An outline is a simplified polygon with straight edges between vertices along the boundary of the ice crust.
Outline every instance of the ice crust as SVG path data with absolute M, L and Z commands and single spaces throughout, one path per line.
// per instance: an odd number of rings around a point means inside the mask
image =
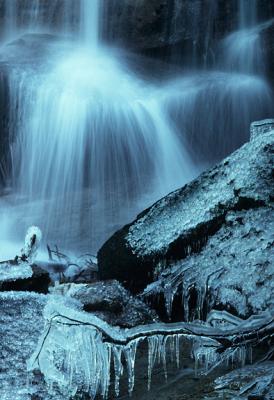
M 180 237 L 187 235 L 201 224 L 205 224 L 215 218 L 223 214 L 225 208 L 232 209 L 238 200 L 235 191 L 239 190 L 241 196 L 249 197 L 257 201 L 264 201 L 268 198 L 270 189 L 265 178 L 269 172 L 262 169 L 265 165 L 263 147 L 273 142 L 274 130 L 254 137 L 252 142 L 246 144 L 209 172 L 206 172 L 190 184 L 174 192 L 160 200 L 143 215 L 138 218 L 130 227 L 126 240 L 134 253 L 141 257 L 159 253 L 163 256 L 168 250 L 170 244 Z
M 4 263 L 0 264 L 0 281 L 15 281 L 19 279 L 27 279 L 31 277 L 33 273 L 31 266 L 27 263 L 21 263 L 17 265 L 12 265 L 8 263 Z
M 217 338 L 224 335 L 224 330 L 218 326 L 214 327 L 209 323 L 203 323 L 199 321 L 191 323 L 155 323 L 127 329 L 111 326 L 98 318 L 81 310 L 81 305 L 77 300 L 69 299 L 59 296 L 52 296 L 44 311 L 44 316 L 47 322 L 43 334 L 40 338 L 36 349 L 28 362 L 28 370 L 40 369 L 48 386 L 49 393 L 53 396 L 57 387 L 65 400 L 78 393 L 87 393 L 93 398 L 100 393 L 104 399 L 108 398 L 111 380 L 112 364 L 114 368 L 114 392 L 118 397 L 120 380 L 125 368 L 127 371 L 129 395 L 134 390 L 135 365 L 136 353 L 140 342 L 146 341 L 148 348 L 148 388 L 150 388 L 152 372 L 155 365 L 161 363 L 167 376 L 166 365 L 166 359 L 168 355 L 172 355 L 178 367 L 180 363 L 181 342 L 183 338 L 192 342 L 192 354 L 197 368 L 202 366 L 205 372 L 224 361 L 227 360 L 244 365 L 251 356 L 248 343 L 228 348 L 221 354 L 219 350 L 221 345 Z M 227 314 L 219 312 L 211 317 L 216 321 L 222 319 L 227 322 L 226 336 L 232 340 L 240 330 L 243 334 L 251 329 L 257 329 L 260 325 L 262 318 L 271 321 L 273 317 L 270 313 L 245 321 L 230 319 Z
M 195 318 L 204 319 L 204 309 L 208 313 L 213 308 L 220 305 L 233 308 L 238 315 L 244 317 L 260 312 L 268 308 L 273 308 L 274 288 L 273 273 L 274 257 L 272 249 L 274 226 L 274 210 L 262 207 L 256 210 L 232 212 L 228 213 L 225 224 L 213 237 L 209 238 L 208 242 L 200 253 L 192 255 L 182 260 L 173 262 L 159 274 L 158 279 L 147 287 L 144 292 L 144 298 L 156 297 L 163 293 L 167 314 L 171 317 L 175 295 L 180 296 L 185 321 Z M 190 297 L 194 290 L 198 295 L 194 311 L 189 309 Z

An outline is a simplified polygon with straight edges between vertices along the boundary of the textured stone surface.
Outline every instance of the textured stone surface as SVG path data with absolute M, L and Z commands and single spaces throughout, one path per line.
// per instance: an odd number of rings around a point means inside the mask
M 202 272 L 215 271 L 222 267 L 224 275 L 220 281 L 230 290 L 226 291 L 227 299 L 222 291 L 220 302 L 226 309 L 237 293 L 243 302 L 247 300 L 241 274 L 249 274 L 251 284 L 262 288 L 257 291 L 262 297 L 258 305 L 260 310 L 270 304 L 267 300 L 273 288 L 268 287 L 273 270 L 273 262 L 270 257 L 273 240 L 272 234 L 274 186 L 273 181 L 274 131 L 253 135 L 253 140 L 245 145 L 210 171 L 204 173 L 196 180 L 162 199 L 138 216 L 136 220 L 113 235 L 100 250 L 98 256 L 99 274 L 102 279 L 118 279 L 133 291 L 141 291 L 148 284 L 157 280 L 160 274 L 166 274 L 164 282 L 172 268 L 181 268 L 181 272 L 189 266 L 197 268 L 197 282 Z M 235 312 L 245 315 L 256 310 L 256 301 L 242 304 L 242 311 L 238 308 Z M 199 300 L 194 299 L 199 293 L 194 292 L 191 302 L 193 307 Z M 260 281 L 260 271 L 264 271 L 266 275 Z M 254 288 L 247 295 L 252 297 L 251 292 L 258 289 Z M 239 283 L 231 281 L 232 276 Z
M 62 294 L 79 300 L 83 305 L 84 311 L 91 312 L 112 325 L 118 325 L 124 327 L 130 327 L 150 323 L 158 320 L 157 314 L 148 307 L 145 303 L 133 296 L 116 281 L 107 281 L 105 282 L 98 282 L 91 284 L 65 284 L 57 286 L 51 290 L 52 293 L 57 294 Z
M 214 383 L 214 392 L 209 395 L 206 399 L 212 398 L 217 399 L 226 399 L 231 400 L 236 398 L 240 400 L 270 400 L 274 398 L 274 373 L 273 375 L 274 366 L 274 362 L 265 362 L 261 364 L 248 366 L 238 369 L 216 379 Z
M 232 211 L 227 214 L 223 225 L 208 241 L 203 249 L 196 254 L 191 255 L 180 261 L 170 262 L 168 267 L 157 277 L 157 281 L 151 284 L 145 291 L 147 298 L 152 300 L 162 295 L 164 299 L 167 312 L 174 319 L 192 320 L 196 318 L 205 319 L 208 312 L 213 309 L 226 310 L 245 318 L 267 309 L 274 309 L 274 256 L 273 252 L 274 242 L 274 210 L 266 207 L 261 207 L 245 211 Z
M 0 293 L 0 396 L 1 400 L 31 400 L 35 394 L 34 386 L 29 393 L 27 383 L 27 367 L 26 362 L 33 352 L 44 326 L 44 321 L 42 313 L 46 302 L 46 296 L 40 294 L 23 292 L 7 292 L 5 293 Z

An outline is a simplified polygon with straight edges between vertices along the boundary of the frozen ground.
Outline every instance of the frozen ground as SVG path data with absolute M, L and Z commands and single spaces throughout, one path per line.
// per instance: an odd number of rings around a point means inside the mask
M 34 293 L 22 292 L 4 292 L 0 294 L 0 400 L 30 400 L 34 398 L 28 392 L 27 382 L 26 361 L 30 356 L 34 350 L 39 336 L 43 328 L 44 323 L 42 312 L 48 296 Z

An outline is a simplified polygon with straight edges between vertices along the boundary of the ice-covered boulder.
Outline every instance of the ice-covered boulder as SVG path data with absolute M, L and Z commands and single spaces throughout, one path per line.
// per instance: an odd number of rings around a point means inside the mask
M 131 327 L 158 321 L 158 318 L 155 312 L 150 309 L 144 302 L 133 296 L 118 282 L 114 280 L 113 281 L 97 282 L 90 284 L 77 284 L 73 283 L 58 285 L 51 289 L 51 293 L 56 294 L 60 294 L 68 296 L 78 300 L 83 304 L 83 309 L 86 311 L 91 312 L 98 317 L 112 325 L 116 325 L 124 327 Z
M 0 291 L 28 291 L 40 293 L 47 293 L 50 281 L 49 273 L 41 268 L 35 265 L 30 265 L 26 263 L 20 264 L 11 265 L 7 263 L 2 263 L 0 266 Z
M 98 254 L 99 276 L 103 279 L 116 279 L 122 282 L 133 291 L 142 291 L 149 283 L 156 282 L 149 290 L 157 289 L 158 293 L 165 290 L 165 283 L 169 282 L 171 299 L 178 290 L 179 295 L 189 296 L 191 288 L 193 296 L 186 301 L 187 307 L 204 309 L 204 296 L 217 298 L 222 307 L 245 316 L 269 306 L 273 291 L 271 284 L 271 277 L 273 273 L 273 259 L 271 259 L 271 247 L 273 243 L 273 209 L 274 187 L 273 171 L 274 159 L 274 141 L 273 120 L 252 124 L 252 140 L 212 169 L 206 172 L 189 184 L 165 197 L 139 215 L 136 220 L 116 233 L 103 245 Z M 187 282 L 187 293 L 182 287 Z M 186 280 L 186 276 L 194 278 Z M 170 304 L 170 298 L 165 301 Z

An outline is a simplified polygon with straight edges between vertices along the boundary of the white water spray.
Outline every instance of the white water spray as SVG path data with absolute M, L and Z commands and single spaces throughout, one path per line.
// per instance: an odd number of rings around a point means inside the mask
M 61 41 L 49 35 L 41 37 L 41 42 L 46 40 L 48 53 L 37 66 L 35 59 L 27 65 L 10 68 L 9 75 L 10 109 L 9 124 L 12 149 L 13 175 L 11 193 L 0 208 L 2 215 L 2 239 L 16 240 L 21 238 L 26 228 L 34 224 L 40 226 L 44 234 L 45 241 L 81 251 L 96 250 L 110 234 L 135 217 L 137 213 L 162 196 L 182 185 L 196 175 L 200 167 L 195 165 L 189 153 L 189 144 L 196 155 L 209 155 L 217 149 L 219 158 L 243 142 L 244 138 L 237 133 L 244 132 L 253 119 L 260 119 L 264 111 L 269 109 L 271 98 L 267 84 L 261 79 L 239 74 L 206 73 L 187 76 L 165 84 L 153 84 L 140 78 L 128 68 L 122 53 L 102 46 L 100 39 L 101 2 L 97 0 L 66 1 L 54 0 L 46 4 L 41 0 L 30 1 L 24 14 L 17 1 L 7 2 L 5 7 L 7 19 L 6 37 L 18 36 L 22 31 L 54 33 L 66 38 Z M 41 47 L 31 46 L 34 53 Z

